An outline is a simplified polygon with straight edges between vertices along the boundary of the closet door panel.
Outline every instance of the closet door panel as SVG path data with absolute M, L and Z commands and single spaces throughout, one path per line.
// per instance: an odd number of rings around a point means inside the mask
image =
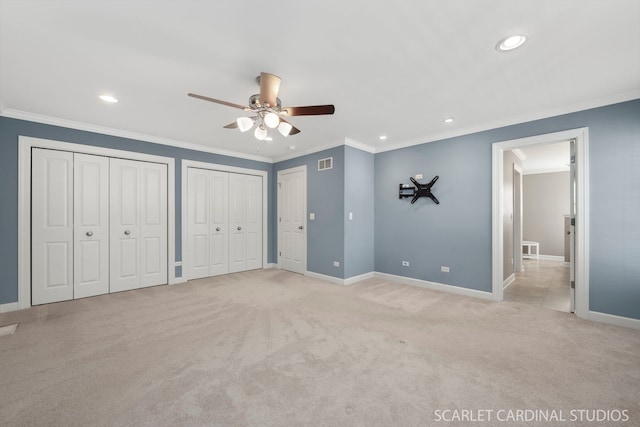
M 80 298 L 109 293 L 109 159 L 105 157 L 81 154 L 75 153 L 74 158 L 74 298 Z
M 230 174 L 229 179 L 229 220 L 230 226 L 229 251 L 230 255 L 229 264 L 229 272 L 233 273 L 246 270 L 246 205 L 245 201 L 246 197 L 246 180 L 245 175 L 235 174 Z
M 141 287 L 153 286 L 167 283 L 167 174 L 166 165 L 143 162 L 138 162 L 141 186 L 140 191 L 140 210 L 141 214 L 140 223 L 141 252 L 140 256 L 141 264 Z
M 247 176 L 245 180 L 246 196 L 245 205 L 246 249 L 246 270 L 262 268 L 262 177 L 256 176 Z
M 138 168 L 138 162 L 112 158 L 110 164 L 110 291 L 114 292 L 138 288 L 140 287 L 140 251 L 139 247 L 140 233 L 138 200 L 140 196 L 139 191 L 140 186 Z
M 195 279 L 209 276 L 210 243 L 209 238 L 210 221 L 209 217 L 210 205 L 210 172 L 205 170 L 193 168 L 188 168 L 187 175 L 187 246 L 187 275 L 188 279 Z
M 225 172 L 210 171 L 210 214 L 210 263 L 209 270 L 211 276 L 226 274 L 229 272 L 229 226 L 228 220 L 229 216 L 228 212 L 229 196 L 229 174 Z
M 31 261 L 32 299 L 33 305 L 73 299 L 73 153 L 33 148 L 32 157 L 32 259 Z

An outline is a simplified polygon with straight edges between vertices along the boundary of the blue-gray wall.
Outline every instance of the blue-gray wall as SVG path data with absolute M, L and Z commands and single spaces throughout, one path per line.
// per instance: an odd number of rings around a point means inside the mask
M 368 273 L 374 271 L 374 196 L 375 192 L 374 155 L 345 145 L 344 203 L 345 214 L 344 237 L 344 279 Z M 353 219 L 349 221 L 349 213 L 353 213 Z
M 0 304 L 16 302 L 18 295 L 18 260 L 17 249 L 18 227 L 17 209 L 18 201 L 18 136 L 26 136 L 149 154 L 175 158 L 175 199 L 176 261 L 182 260 L 181 235 L 181 159 L 187 159 L 259 170 L 268 171 L 268 188 L 273 189 L 273 177 L 272 164 L 157 144 L 136 140 L 71 129 L 9 118 L 0 117 L 0 201 L 0 269 L 3 277 L 0 281 Z M 274 232 L 273 209 L 269 209 L 267 235 L 269 248 L 273 248 Z M 274 192 L 269 190 L 268 200 L 269 208 L 275 204 Z M 268 262 L 276 262 L 275 251 L 268 250 Z M 180 277 L 180 268 L 175 273 Z
M 375 155 L 375 271 L 399 275 L 491 292 L 491 144 L 497 142 L 584 127 L 589 127 L 590 233 L 590 310 L 610 314 L 640 319 L 640 193 L 640 99 L 627 102 L 406 148 Z M 442 204 L 436 205 L 429 200 L 421 199 L 412 206 L 407 199 L 397 200 L 398 183 L 409 183 L 408 178 L 421 172 L 427 181 L 435 174 L 441 177 L 432 190 Z M 450 274 L 439 272 L 442 265 L 451 267 Z M 401 267 L 401 260 L 411 261 L 410 267 Z
M 269 171 L 269 262 L 276 262 L 275 213 L 276 171 L 306 164 L 308 168 L 308 212 L 316 212 L 316 221 L 308 221 L 308 271 L 344 279 L 371 270 L 491 292 L 491 143 L 584 127 L 589 127 L 590 217 L 590 310 L 599 312 L 640 319 L 640 170 L 640 99 L 627 102 L 377 154 L 373 158 L 373 252 L 365 252 L 366 231 L 371 225 L 357 221 L 371 205 L 366 199 L 356 199 L 359 179 L 372 174 L 369 155 L 344 146 L 278 163 L 274 165 L 0 117 L 0 231 L 0 266 L 3 276 L 0 286 L 0 304 L 17 301 L 17 135 L 23 135 L 174 157 L 176 161 L 176 192 L 176 254 L 180 261 L 180 159 L 185 158 Z M 437 174 L 441 177 L 432 189 L 441 205 L 422 198 L 412 206 L 408 199 L 398 200 L 398 183 L 409 184 L 409 176 L 422 173 L 424 183 Z M 317 172 L 317 160 L 329 156 L 334 157 L 334 169 L 322 172 Z M 450 266 L 450 273 L 440 273 L 441 265 Z M 356 221 L 349 222 L 346 216 L 352 210 Z M 401 267 L 402 259 L 411 262 L 409 267 Z M 333 267 L 333 261 L 341 261 L 340 268 Z
M 382 153 L 375 155 L 375 271 L 491 292 L 491 148 L 487 140 L 484 144 L 472 137 L 461 137 Z M 432 188 L 432 192 L 441 203 L 436 205 L 430 198 L 420 198 L 412 206 L 410 198 L 398 199 L 399 184 L 412 185 L 409 178 L 417 174 L 423 174 L 422 183 L 428 183 L 437 174 L 440 178 Z M 450 266 L 450 273 L 440 273 L 441 266 Z M 401 261 L 408 261 L 410 265 L 404 268 Z
M 344 278 L 344 185 L 345 163 L 345 146 L 340 146 L 330 149 L 274 164 L 274 176 L 279 171 L 305 165 L 307 166 L 307 267 L 308 271 L 338 278 Z M 318 160 L 333 156 L 333 169 L 318 171 Z M 308 220 L 308 213 L 315 213 L 315 221 Z M 334 261 L 340 261 L 340 267 L 333 267 Z

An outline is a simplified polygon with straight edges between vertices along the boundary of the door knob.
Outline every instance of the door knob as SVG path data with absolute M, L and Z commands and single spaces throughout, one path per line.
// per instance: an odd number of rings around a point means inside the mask
M 124 234 L 128 236 L 129 234 L 130 236 L 131 232 L 130 230 L 126 230 L 125 229 Z
M 302 230 L 304 228 L 301 224 L 298 228 L 298 229 Z
M 219 232 L 221 229 L 220 227 L 217 227 L 216 230 L 217 231 Z
M 90 237 L 93 236 L 93 232 L 91 231 L 87 231 L 86 234 L 86 236 Z
M 238 231 L 242 230 L 242 228 L 243 227 L 239 226 L 237 228 Z

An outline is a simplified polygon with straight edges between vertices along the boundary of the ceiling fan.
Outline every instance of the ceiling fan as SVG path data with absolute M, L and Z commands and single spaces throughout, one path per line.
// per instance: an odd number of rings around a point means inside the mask
M 282 117 L 313 115 L 332 115 L 335 111 L 334 105 L 301 106 L 297 107 L 281 107 L 281 100 L 277 97 L 281 80 L 279 76 L 261 71 L 261 75 L 255 78 L 260 87 L 260 93 L 252 95 L 249 99 L 249 107 L 188 92 L 188 96 L 255 113 L 252 117 L 240 117 L 235 121 L 223 127 L 231 130 L 237 128 L 242 132 L 246 132 L 255 126 L 254 136 L 259 140 L 264 140 L 268 138 L 268 129 L 277 129 L 283 136 L 294 135 L 301 131 Z

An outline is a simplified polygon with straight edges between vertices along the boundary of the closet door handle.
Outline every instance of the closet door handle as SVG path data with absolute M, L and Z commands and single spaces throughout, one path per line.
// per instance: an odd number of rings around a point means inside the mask
M 217 227 L 216 230 L 218 232 L 222 229 L 219 227 Z
M 130 230 L 126 230 L 125 229 L 124 234 L 128 236 L 129 234 L 130 236 L 131 232 Z
M 242 230 L 242 228 L 243 227 L 239 226 L 237 228 L 238 231 Z
M 298 225 L 298 229 L 302 230 L 304 228 L 301 224 L 299 227 Z
M 93 236 L 93 232 L 91 231 L 87 231 L 86 234 L 86 236 L 90 237 Z

